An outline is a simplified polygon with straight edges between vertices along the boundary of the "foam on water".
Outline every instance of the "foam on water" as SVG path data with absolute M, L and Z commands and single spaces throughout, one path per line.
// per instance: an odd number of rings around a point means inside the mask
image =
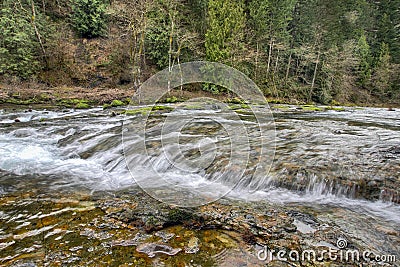
M 53 188 L 83 185 L 93 190 L 118 190 L 134 185 L 135 181 L 130 174 L 126 166 L 121 141 L 121 124 L 122 118 L 111 118 L 98 109 L 86 111 L 46 112 L 34 111 L 30 114 L 20 113 L 0 113 L 0 123 L 13 126 L 6 128 L 2 128 L 0 132 L 0 169 L 17 175 L 34 174 L 46 175 L 50 178 L 48 184 Z M 217 182 L 213 188 L 214 192 L 202 192 L 208 194 L 216 194 L 219 190 L 230 191 L 228 197 L 250 201 L 267 201 L 282 204 L 303 203 L 339 206 L 367 213 L 400 224 L 400 205 L 378 201 L 370 201 L 350 198 L 339 192 L 333 193 L 326 184 L 311 180 L 307 190 L 299 192 L 270 185 L 271 177 L 265 179 L 265 186 L 256 191 L 250 191 L 246 188 L 238 187 L 231 191 L 227 176 Z M 211 181 L 210 177 L 219 176 L 216 172 L 213 176 L 201 171 L 190 173 L 177 171 L 171 167 L 171 163 L 164 154 L 156 155 L 146 162 L 146 157 L 135 154 L 135 143 L 142 142 L 142 135 L 131 135 L 127 141 L 132 150 L 128 160 L 136 164 L 138 168 L 132 170 L 134 176 L 148 181 L 149 187 L 177 186 L 187 190 L 192 189 L 201 195 L 201 188 L 215 181 Z M 375 109 L 342 113 L 336 112 L 318 113 L 313 116 L 327 116 L 341 118 L 350 117 L 354 120 L 365 120 L 371 123 L 381 119 L 380 124 L 389 124 L 393 127 L 399 127 L 400 121 L 397 114 Z M 204 139 L 196 139 L 184 149 L 197 149 L 204 153 L 208 150 L 201 150 L 215 143 L 214 139 L 208 137 Z M 158 179 L 154 179 L 154 172 L 149 170 L 149 166 L 153 166 L 158 173 L 162 173 L 163 183 Z M 29 123 L 20 126 L 12 124 L 16 118 Z M 393 135 L 389 141 L 390 133 L 382 131 L 381 136 L 388 138 L 389 142 L 393 142 Z M 40 124 L 40 118 L 47 118 L 47 125 Z M 165 138 L 173 137 L 174 133 L 170 132 Z M 182 111 L 176 111 L 174 115 L 178 116 Z M 4 193 L 4 188 L 0 187 L 0 194 Z M 196 111 L 187 111 L 187 115 Z M 213 114 L 220 112 L 212 110 Z M 69 121 L 64 120 L 67 116 Z

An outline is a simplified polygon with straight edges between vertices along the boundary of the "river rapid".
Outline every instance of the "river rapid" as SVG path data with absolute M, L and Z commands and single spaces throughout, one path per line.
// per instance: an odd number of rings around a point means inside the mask
M 56 266 L 55 261 L 64 266 L 122 264 L 130 261 L 124 258 L 105 260 L 108 250 L 104 247 L 96 252 L 102 241 L 87 248 L 82 244 L 67 245 L 54 248 L 45 244 L 47 238 L 81 233 L 74 240 L 89 236 L 91 240 L 112 240 L 111 236 L 98 237 L 81 225 L 115 215 L 108 209 L 123 198 L 125 202 L 147 204 L 150 210 L 183 203 L 194 203 L 196 199 L 208 199 L 202 209 L 215 205 L 229 205 L 237 213 L 245 212 L 252 232 L 250 221 L 269 210 L 284 214 L 286 232 L 302 236 L 304 243 L 313 246 L 337 246 L 335 239 L 342 235 L 355 248 L 372 250 L 377 254 L 400 256 L 400 112 L 376 108 L 346 108 L 338 110 L 304 111 L 295 106 L 272 106 L 273 120 L 266 121 L 264 131 L 260 133 L 254 111 L 243 105 L 232 105 L 226 108 L 209 103 L 203 104 L 157 106 L 152 109 L 145 106 L 114 110 L 93 109 L 87 110 L 15 110 L 8 108 L 0 111 L 0 193 L 2 205 L 0 209 L 0 264 L 19 266 Z M 234 261 L 240 261 L 240 256 L 230 254 L 227 243 L 218 241 L 225 254 L 208 263 L 200 261 L 194 264 L 206 249 L 208 231 L 195 236 L 189 236 L 184 249 L 193 249 L 194 253 L 186 253 L 181 262 L 192 262 L 192 266 L 235 266 Z M 176 264 L 172 261 L 175 249 L 155 260 L 143 255 L 151 241 L 139 243 L 132 243 L 136 248 L 134 259 L 144 259 L 132 265 Z M 242 127 L 248 138 L 231 139 L 230 134 L 238 127 Z M 253 241 L 251 247 L 254 258 L 263 242 Z M 264 140 L 268 150 L 264 157 L 258 146 Z M 75 223 L 78 212 L 86 212 L 87 218 Z M 107 232 L 122 240 L 128 237 L 118 235 L 115 229 Z M 257 112 L 269 111 L 268 106 L 256 106 Z M 184 235 L 183 230 L 173 228 L 174 236 Z M 216 211 L 212 210 L 210 215 L 217 224 Z M 316 237 L 316 233 L 323 235 L 331 232 L 331 237 Z M 259 262 L 253 259 L 248 266 L 258 266 Z M 118 219 L 128 225 L 132 219 Z M 231 235 L 232 243 L 241 243 Z M 142 218 L 149 216 L 145 211 L 141 211 Z M 60 257 L 64 249 L 69 256 Z M 43 218 L 54 218 L 44 224 Z M 142 189 L 157 199 L 149 198 Z M 193 202 L 182 201 L 190 196 Z M 93 260 L 83 261 L 84 255 Z M 246 168 L 239 168 L 240 163 L 244 163 Z M 197 248 L 193 243 L 204 243 Z M 398 261 L 387 266 L 397 266 Z M 165 244 L 170 239 L 164 237 Z M 216 232 L 214 236 L 224 235 Z

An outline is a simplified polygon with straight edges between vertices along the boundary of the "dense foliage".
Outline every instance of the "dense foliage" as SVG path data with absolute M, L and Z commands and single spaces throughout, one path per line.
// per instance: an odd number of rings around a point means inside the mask
M 92 38 L 101 36 L 105 34 L 106 25 L 106 17 L 105 15 L 106 9 L 105 5 L 102 0 L 74 0 L 72 7 L 72 19 L 73 25 L 77 32 L 83 37 Z
M 72 28 L 82 37 L 93 38 L 106 35 L 104 47 L 93 50 L 88 44 L 77 45 L 79 38 L 64 36 L 62 41 L 71 44 L 64 54 L 65 58 L 58 59 L 76 76 L 71 78 L 71 82 L 97 76 L 100 71 L 105 78 L 118 79 L 108 86 L 131 83 L 136 87 L 158 69 L 171 68 L 182 62 L 194 60 L 207 60 L 216 61 L 236 67 L 252 78 L 268 97 L 330 104 L 335 101 L 351 102 L 375 100 L 382 101 L 392 100 L 398 102 L 400 97 L 400 0 L 346 0 L 342 1 L 320 0 L 202 0 L 191 1 L 179 0 L 116 0 L 104 2 L 100 0 L 36 0 L 37 11 L 35 23 L 46 42 L 46 36 L 40 26 L 46 24 L 41 14 L 45 14 L 66 29 L 72 17 Z M 12 0 L 3 0 L 0 19 L 1 29 L 0 72 L 27 78 L 42 68 L 46 62 L 42 60 L 37 35 L 32 26 L 30 8 L 20 8 Z M 48 42 L 56 45 L 54 51 L 60 50 L 61 41 L 53 39 Z M 82 64 L 87 64 L 85 75 L 77 75 L 75 69 L 83 70 Z M 217 93 L 221 91 L 216 86 L 203 88 Z
M 41 51 L 42 39 L 48 36 L 50 28 L 46 20 L 39 11 L 36 10 L 33 2 L 27 1 L 23 1 L 3 0 L 1 5 L 0 14 L 0 74 L 9 76 L 15 75 L 25 79 L 34 75 L 42 68 L 45 63 L 43 51 Z

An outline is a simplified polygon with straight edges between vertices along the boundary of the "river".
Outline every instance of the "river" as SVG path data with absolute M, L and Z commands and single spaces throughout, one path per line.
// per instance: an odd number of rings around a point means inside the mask
M 44 227 L 31 225 L 41 208 L 32 199 L 66 197 L 82 201 L 102 201 L 144 190 L 153 197 L 167 204 L 192 207 L 209 203 L 222 198 L 223 202 L 254 206 L 255 213 L 257 205 L 271 205 L 285 210 L 299 234 L 315 233 L 325 223 L 337 228 L 361 247 L 370 249 L 377 253 L 400 256 L 400 112 L 376 108 L 346 108 L 338 110 L 304 111 L 295 106 L 274 106 L 271 114 L 267 106 L 257 106 L 256 110 L 265 121 L 258 121 L 253 111 L 242 105 L 226 107 L 210 103 L 203 105 L 199 104 L 158 106 L 151 111 L 149 107 L 134 107 L 124 115 L 124 109 L 108 110 L 97 108 L 86 110 L 19 110 L 5 109 L 0 111 L 0 193 L 3 204 L 0 213 L 2 224 L 0 231 L 0 258 L 4 265 L 30 262 L 34 266 L 39 265 L 37 259 L 52 262 L 45 255 L 32 256 L 33 252 L 41 249 L 42 243 L 20 243 L 26 236 L 51 234 L 59 223 L 51 222 Z M 43 209 L 42 214 L 54 212 L 54 207 Z M 15 199 L 24 199 L 24 193 L 29 195 L 23 203 Z M 23 254 L 31 255 L 24 260 Z M 261 141 L 266 146 L 259 148 Z M 303 214 L 312 214 L 312 219 Z

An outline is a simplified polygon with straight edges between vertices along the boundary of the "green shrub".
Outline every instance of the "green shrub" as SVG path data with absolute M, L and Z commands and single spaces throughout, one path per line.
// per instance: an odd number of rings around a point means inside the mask
M 73 13 L 72 16 L 72 20 L 73 26 L 78 33 L 83 37 L 92 38 L 102 36 L 105 34 L 107 25 L 106 20 L 106 7 L 102 0 L 74 0 L 72 8 Z

